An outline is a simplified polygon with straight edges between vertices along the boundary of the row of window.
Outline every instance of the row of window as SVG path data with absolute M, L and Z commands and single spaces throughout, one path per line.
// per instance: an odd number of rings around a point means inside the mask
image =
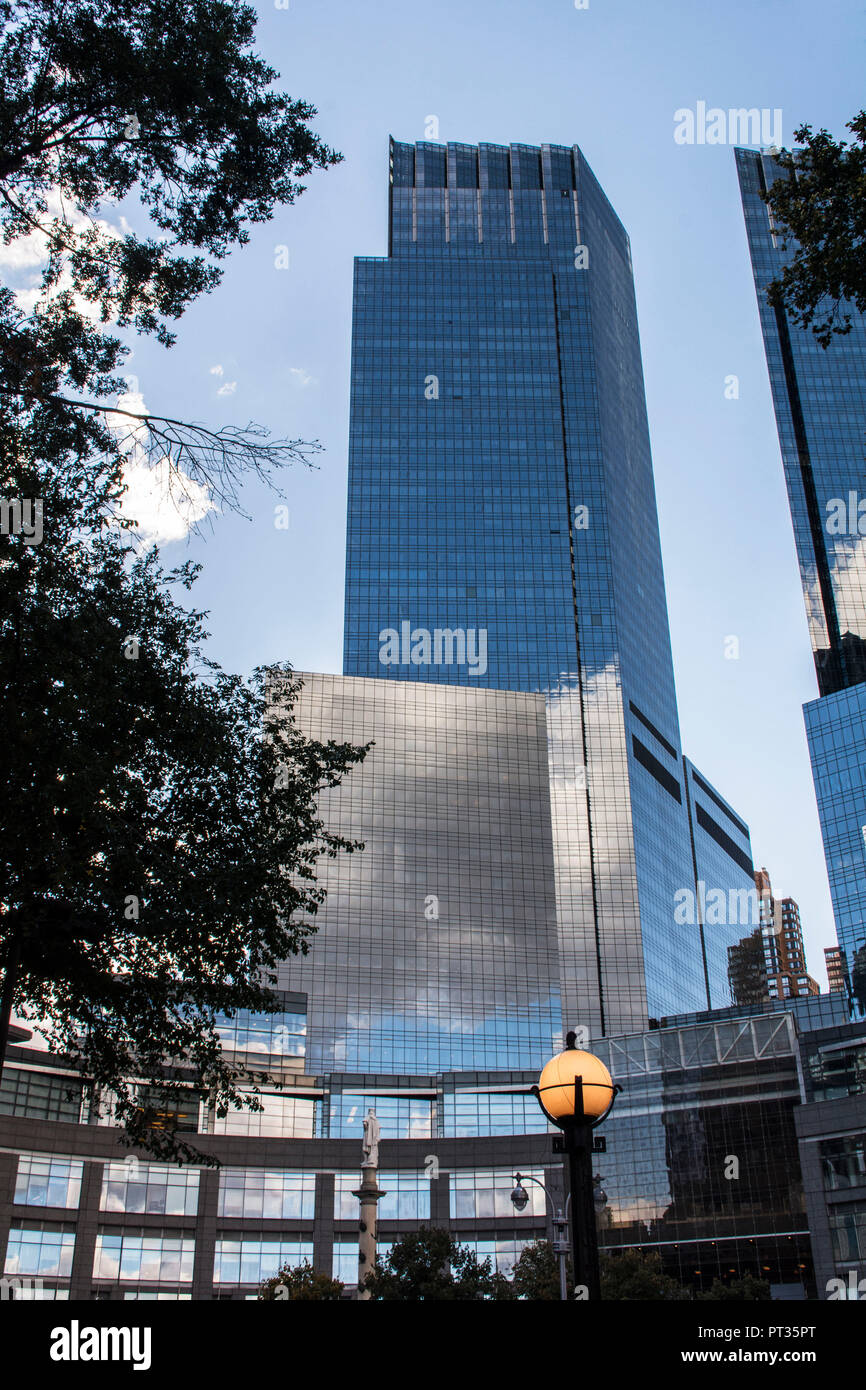
M 133 1156 L 123 1162 L 104 1164 L 100 1205 L 100 1211 L 194 1217 L 198 1209 L 199 1170 L 140 1162 Z M 224 1168 L 219 1173 L 218 1216 L 229 1218 L 299 1220 L 315 1219 L 315 1174 L 301 1171 Z M 84 1161 L 22 1155 L 19 1159 L 14 1198 L 17 1205 L 68 1208 L 79 1206 Z M 509 1169 L 450 1173 L 450 1210 L 453 1218 L 516 1216 L 509 1197 L 515 1183 Z M 379 1220 L 425 1220 L 430 1218 L 430 1173 L 402 1172 L 379 1173 L 379 1184 L 386 1194 L 379 1203 Z M 356 1220 L 359 1200 L 353 1194 L 360 1181 L 356 1173 L 338 1173 L 335 1180 L 334 1217 L 338 1220 Z M 545 1214 L 542 1188 L 529 1183 L 530 1202 L 521 1215 L 538 1216 Z M 540 1170 L 530 1176 L 542 1178 Z
M 99 1232 L 96 1241 L 93 1270 L 94 1279 L 111 1283 L 140 1282 L 178 1286 L 162 1297 L 190 1297 L 181 1290 L 192 1283 L 195 1252 L 195 1239 L 183 1235 L 120 1233 Z M 257 1285 L 276 1274 L 285 1265 L 294 1266 L 313 1259 L 313 1241 L 301 1239 L 217 1239 L 215 1249 L 214 1284 L 224 1286 Z M 75 1239 L 73 1231 L 12 1229 L 10 1236 L 4 1277 L 8 1280 L 68 1279 L 71 1273 Z M 502 1239 L 461 1239 L 482 1259 L 489 1256 L 494 1267 L 508 1274 L 527 1241 L 509 1237 Z M 358 1277 L 358 1241 L 335 1241 L 332 1274 L 346 1284 L 354 1284 Z M 16 1297 L 69 1298 L 68 1288 L 28 1290 L 25 1286 Z M 125 1297 L 159 1297 L 159 1291 L 126 1291 Z M 379 1241 L 378 1252 L 381 1258 L 390 1249 L 393 1242 Z
M 459 1137 L 544 1132 L 545 1122 L 534 1099 L 524 1093 L 463 1092 L 445 1095 L 442 1105 L 443 1134 Z M 434 1100 L 421 1096 L 388 1096 L 346 1092 L 332 1097 L 328 1116 L 330 1137 L 360 1137 L 363 1117 L 369 1104 L 374 1103 L 384 1138 L 427 1138 L 436 1133 Z M 10 1067 L 3 1073 L 0 1113 L 77 1123 L 87 1119 L 82 1110 L 81 1082 L 76 1078 Z M 262 1110 L 231 1110 L 225 1117 L 213 1117 L 209 1127 L 213 1133 L 249 1137 L 314 1137 L 322 1132 L 321 1104 L 316 1098 L 263 1092 L 259 1097 Z M 524 1048 L 539 1020 L 547 1027 L 550 1006 L 529 1006 L 529 1019 L 513 1016 L 492 1021 L 493 1044 L 499 1048 L 506 1035 Z M 195 1096 L 184 1112 L 176 1108 L 171 1115 L 181 1130 L 204 1132 L 206 1127 Z M 243 1020 L 237 1025 L 236 1036 L 246 1052 L 257 1050 L 252 1033 Z M 97 1120 L 104 1125 L 112 1122 L 110 1098 L 105 1097 Z M 78 1196 L 64 1200 L 44 1199 L 39 1205 L 76 1206 Z M 290 1056 L 292 1044 L 279 1035 L 282 1041 L 268 1040 L 267 1047 L 282 1046 Z M 552 1046 L 552 1028 L 545 1041 Z M 276 1033 L 284 1025 L 273 1024 Z

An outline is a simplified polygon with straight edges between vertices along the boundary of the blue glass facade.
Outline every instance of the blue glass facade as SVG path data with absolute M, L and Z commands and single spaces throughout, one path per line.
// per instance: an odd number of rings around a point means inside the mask
M 577 146 L 391 144 L 389 256 L 358 260 L 355 275 L 344 671 L 349 675 L 543 692 L 546 698 L 563 1017 L 592 1036 L 643 1027 L 648 1016 L 707 1006 L 707 982 L 699 923 L 676 920 L 677 893 L 695 887 L 628 237 Z
M 827 349 L 821 348 L 812 332 L 792 325 L 785 311 L 767 306 L 764 289 L 783 267 L 786 257 L 761 194 L 779 177 L 787 176 L 770 156 L 738 148 L 736 159 L 772 392 L 820 693 L 829 694 L 866 679 L 866 356 L 866 318 L 852 309 L 851 333 L 835 337 Z
M 806 720 L 838 936 L 850 971 L 866 937 L 866 863 L 862 830 L 864 822 L 863 759 L 866 746 L 866 384 L 866 318 L 851 308 L 852 330 L 823 349 L 812 332 L 792 325 L 785 311 L 767 306 L 764 289 L 780 270 L 787 256 L 761 195 L 779 177 L 787 177 L 771 156 L 738 148 L 736 159 L 775 411 L 821 700 L 806 706 Z
M 729 948 L 736 945 L 760 924 L 759 901 L 754 879 L 751 845 L 748 827 L 688 758 L 683 758 L 683 769 L 697 888 L 695 895 L 695 913 L 700 926 L 702 949 L 706 972 L 707 995 L 710 1009 L 724 1008 L 734 1002 L 729 973 Z
M 804 707 L 806 726 L 838 938 L 848 963 L 848 976 L 859 1012 L 866 1015 L 866 682 L 809 703 Z

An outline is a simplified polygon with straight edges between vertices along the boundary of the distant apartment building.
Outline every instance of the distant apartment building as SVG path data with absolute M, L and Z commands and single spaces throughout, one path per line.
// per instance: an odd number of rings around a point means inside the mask
M 760 901 L 761 923 L 768 999 L 797 998 L 820 993 L 820 987 L 807 971 L 799 906 L 792 898 L 774 899 L 768 871 L 764 868 L 754 873 Z

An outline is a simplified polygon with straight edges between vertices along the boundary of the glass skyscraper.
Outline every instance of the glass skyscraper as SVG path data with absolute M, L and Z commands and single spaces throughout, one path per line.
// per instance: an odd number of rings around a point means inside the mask
M 822 349 L 811 330 L 793 326 L 784 310 L 767 305 L 764 290 L 782 268 L 786 255 L 761 193 L 786 173 L 770 155 L 738 148 L 736 159 L 775 411 L 820 695 L 804 709 L 836 925 L 855 993 L 866 1007 L 866 319 L 852 308 L 852 330 Z
M 315 1073 L 440 1073 L 446 1071 L 541 1066 L 562 1044 L 552 838 L 548 784 L 545 704 L 538 694 L 305 673 L 297 705 L 298 722 L 314 739 L 374 743 L 365 760 L 338 787 L 321 793 L 318 804 L 323 820 L 364 849 L 321 862 L 316 877 L 325 890 L 308 956 L 289 959 L 279 966 L 280 985 L 289 995 L 306 997 L 306 1065 Z
M 695 889 L 695 868 L 678 721 L 628 236 L 578 147 L 391 142 L 389 255 L 358 260 L 355 274 L 344 671 L 347 675 L 544 693 L 546 704 L 563 1016 L 569 1026 L 586 1026 L 589 1037 L 643 1027 L 647 1018 L 727 1001 L 726 949 L 739 935 L 722 924 L 707 952 L 698 919 L 677 920 L 677 893 Z

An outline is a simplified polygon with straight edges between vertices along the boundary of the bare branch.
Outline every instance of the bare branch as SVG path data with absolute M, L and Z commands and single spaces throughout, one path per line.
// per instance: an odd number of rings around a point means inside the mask
M 111 427 L 113 417 L 123 417 L 131 422 L 129 433 L 117 435 L 120 452 L 139 451 L 140 459 L 151 467 L 165 461 L 169 466 L 169 489 L 189 497 L 188 482 L 205 486 L 214 502 L 249 518 L 239 503 L 240 487 L 245 477 L 251 474 L 283 496 L 272 475 L 288 466 L 299 463 L 313 469 L 312 457 L 324 447 L 317 441 L 281 438 L 272 440 L 268 429 L 252 421 L 244 427 L 228 425 L 216 430 L 201 424 L 158 415 L 136 413 L 115 405 L 77 400 L 52 394 L 34 398 L 44 404 L 99 413 Z M 0 388 L 0 395 L 17 395 L 21 393 Z

